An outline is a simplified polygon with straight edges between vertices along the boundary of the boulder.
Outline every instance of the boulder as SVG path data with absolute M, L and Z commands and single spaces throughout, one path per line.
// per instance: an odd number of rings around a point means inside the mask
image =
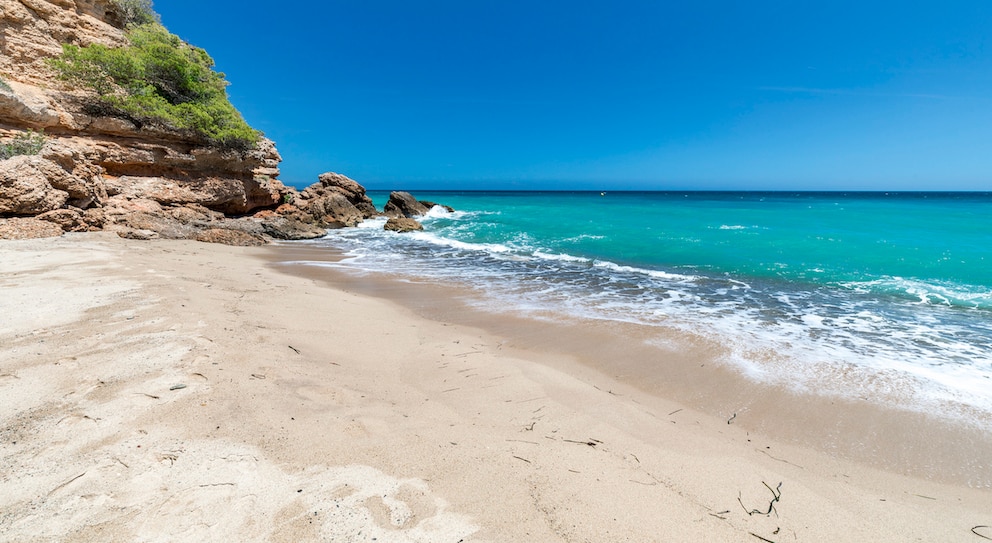
M 344 175 L 333 172 L 327 172 L 318 176 L 319 183 L 321 187 L 338 191 L 344 195 L 351 201 L 355 201 L 359 200 L 366 195 L 366 189 L 360 184 Z
M 43 238 L 60 236 L 64 233 L 61 227 L 54 223 L 33 218 L 14 217 L 16 218 L 0 219 L 0 239 L 13 240 Z
M 388 219 L 384 227 L 385 230 L 398 232 L 400 233 L 423 230 L 424 229 L 421 223 L 414 219 L 402 217 L 400 218 L 392 218 Z
M 260 236 L 240 231 L 223 228 L 209 228 L 196 234 L 195 238 L 197 241 L 209 243 L 216 243 L 234 246 L 258 246 L 266 244 L 265 239 Z
M 322 195 L 306 201 L 303 209 L 309 214 L 320 224 L 329 228 L 334 228 L 344 226 L 354 226 L 365 220 L 365 215 L 354 205 L 350 202 L 344 194 L 337 192 L 327 192 Z
M 84 222 L 89 225 L 91 231 L 96 231 L 102 229 L 106 223 L 106 215 L 104 209 L 100 208 L 90 208 L 83 211 L 82 214 Z
M 298 194 L 291 203 L 293 207 L 311 216 L 319 224 L 327 228 L 337 228 L 345 226 L 355 226 L 363 220 L 378 215 L 374 205 L 366 193 L 365 188 L 358 183 L 343 175 L 331 172 L 319 175 L 319 182 L 308 187 Z
M 143 212 L 135 212 L 125 215 L 117 220 L 117 224 L 129 230 L 154 232 L 159 238 L 168 239 L 192 239 L 199 230 L 190 224 L 184 224 L 177 220 L 163 214 Z
M 369 218 L 379 215 L 372 201 L 366 194 L 366 190 L 362 185 L 351 179 L 343 175 L 332 172 L 327 172 L 319 176 L 320 185 L 327 189 L 333 190 L 339 192 L 345 196 L 352 205 L 362 213 L 363 218 Z
M 154 239 L 159 239 L 159 235 L 155 232 L 150 230 L 134 229 L 126 228 L 117 231 L 118 236 L 122 238 L 135 240 L 146 241 Z
M 396 218 L 413 218 L 426 215 L 429 209 L 417 200 L 408 192 L 396 191 L 391 193 L 388 201 L 384 208 L 384 213 L 387 217 Z
M 91 226 L 80 210 L 72 209 L 58 209 L 38 215 L 36 219 L 47 221 L 56 224 L 66 232 L 82 232 L 91 230 Z
M 52 180 L 63 186 L 73 184 L 72 175 L 51 161 L 35 156 L 16 156 L 0 162 L 0 215 L 36 215 L 60 208 L 69 200 L 69 193 L 53 187 Z
M 299 220 L 285 217 L 280 217 L 262 221 L 262 227 L 265 234 L 277 239 L 286 240 L 296 240 L 313 239 L 324 237 L 327 233 L 325 229 Z

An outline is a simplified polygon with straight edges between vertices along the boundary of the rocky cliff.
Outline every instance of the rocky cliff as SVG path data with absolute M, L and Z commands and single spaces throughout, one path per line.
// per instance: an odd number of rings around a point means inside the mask
M 8 219 L 0 235 L 16 236 L 17 225 L 25 236 L 33 231 L 45 231 L 26 217 L 38 218 L 71 230 L 116 228 L 124 232 L 143 214 L 163 219 L 180 217 L 205 221 L 272 208 L 293 198 L 295 191 L 278 181 L 280 157 L 273 143 L 264 139 L 250 151 L 223 150 L 207 146 L 177 132 L 136 124 L 120 118 L 95 116 L 85 113 L 79 98 L 83 91 L 65 86 L 46 61 L 62 53 L 62 44 L 121 46 L 128 44 L 118 3 L 108 0 L 0 0 L 0 144 L 34 131 L 43 133 L 45 142 L 36 154 L 0 160 L 0 219 Z
M 63 52 L 63 43 L 83 47 L 96 44 L 112 48 L 129 46 L 124 0 L 0 0 L 0 152 L 14 141 L 37 146 L 29 152 L 0 153 L 0 239 L 51 236 L 65 232 L 109 229 L 129 238 L 177 238 L 242 245 L 263 244 L 269 239 L 303 239 L 323 236 L 328 228 L 349 227 L 378 214 L 362 185 L 342 175 L 330 172 L 319 176 L 318 182 L 299 192 L 278 181 L 280 157 L 273 142 L 263 138 L 249 150 L 224 149 L 182 131 L 130 120 L 124 115 L 95 114 L 90 107 L 95 92 L 68 85 L 49 63 Z M 394 193 L 387 205 L 387 215 L 409 221 L 402 229 L 419 226 L 411 218 L 425 213 L 433 204 L 417 201 L 407 193 Z

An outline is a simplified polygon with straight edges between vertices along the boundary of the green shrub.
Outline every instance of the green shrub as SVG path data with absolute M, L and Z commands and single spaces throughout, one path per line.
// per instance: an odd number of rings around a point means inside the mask
M 25 155 L 36 155 L 40 152 L 46 141 L 46 139 L 42 133 L 29 130 L 14 137 L 10 142 L 0 144 L 0 160 L 5 160 L 14 156 Z
M 0 79 L 0 90 L 11 92 L 12 90 L 10 86 L 1 78 Z
M 129 47 L 111 48 L 97 44 L 82 47 L 66 44 L 61 55 L 49 62 L 64 81 L 95 91 L 97 95 L 88 100 L 84 107 L 89 113 L 124 118 L 140 126 L 153 126 L 184 133 L 207 144 L 223 148 L 245 151 L 253 147 L 262 135 L 247 124 L 227 98 L 225 74 L 213 71 L 214 61 L 204 50 L 187 44 L 156 22 L 135 27 L 128 31 Z
M 117 9 L 122 22 L 126 28 L 130 28 L 147 24 L 160 22 L 158 14 L 154 12 L 151 0 L 112 0 L 112 3 Z

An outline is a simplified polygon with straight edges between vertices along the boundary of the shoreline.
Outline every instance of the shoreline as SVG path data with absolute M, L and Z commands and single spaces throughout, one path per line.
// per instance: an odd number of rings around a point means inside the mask
M 282 248 L 244 249 L 182 241 L 133 242 L 110 234 L 79 234 L 61 238 L 0 244 L 0 281 L 4 286 L 3 314 L 16 316 L 0 328 L 0 413 L 2 424 L 0 530 L 13 541 L 200 540 L 284 541 L 326 539 L 356 541 L 621 541 L 866 540 L 881 541 L 977 539 L 972 528 L 992 524 L 987 511 L 989 492 L 884 471 L 750 431 L 745 416 L 730 424 L 680 401 L 652 395 L 572 357 L 476 324 L 488 318 L 430 320 L 401 304 L 276 269 L 269 264 Z M 397 285 L 373 281 L 383 292 Z
M 478 293 L 456 286 L 401 280 L 381 274 L 362 274 L 295 261 L 333 262 L 341 258 L 332 248 L 285 244 L 272 246 L 268 259 L 278 270 L 327 283 L 334 288 L 396 302 L 422 317 L 433 321 L 466 324 L 502 338 L 503 343 L 526 353 L 538 352 L 560 361 L 555 368 L 573 374 L 585 367 L 645 394 L 647 398 L 668 400 L 775 440 L 900 474 L 984 489 L 992 489 L 992 463 L 983 460 L 992 456 L 992 435 L 979 426 L 936 414 L 897 408 L 863 398 L 855 400 L 809 391 L 805 393 L 746 377 L 739 369 L 718 361 L 722 346 L 708 339 L 668 330 L 664 347 L 648 343 L 646 338 L 656 339 L 658 329 L 629 323 L 584 321 L 553 314 L 540 319 L 485 310 Z

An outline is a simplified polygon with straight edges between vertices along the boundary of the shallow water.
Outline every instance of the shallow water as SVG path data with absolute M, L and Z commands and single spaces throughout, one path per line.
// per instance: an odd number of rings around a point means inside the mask
M 931 412 L 986 427 L 992 414 L 992 256 L 992 194 L 679 193 L 468 193 L 420 193 L 416 196 L 456 207 L 455 214 L 435 209 L 424 221 L 425 232 L 403 235 L 382 231 L 382 220 L 369 221 L 360 228 L 332 231 L 327 238 L 310 243 L 343 251 L 347 257 L 338 263 L 321 263 L 355 273 L 371 273 L 457 285 L 475 291 L 471 301 L 481 309 L 549 319 L 561 318 L 630 323 L 658 332 L 637 338 L 649 346 L 670 347 L 673 332 L 706 338 L 723 346 L 718 361 L 755 380 L 804 392 L 867 399 L 902 409 Z M 371 193 L 380 206 L 388 195 Z

